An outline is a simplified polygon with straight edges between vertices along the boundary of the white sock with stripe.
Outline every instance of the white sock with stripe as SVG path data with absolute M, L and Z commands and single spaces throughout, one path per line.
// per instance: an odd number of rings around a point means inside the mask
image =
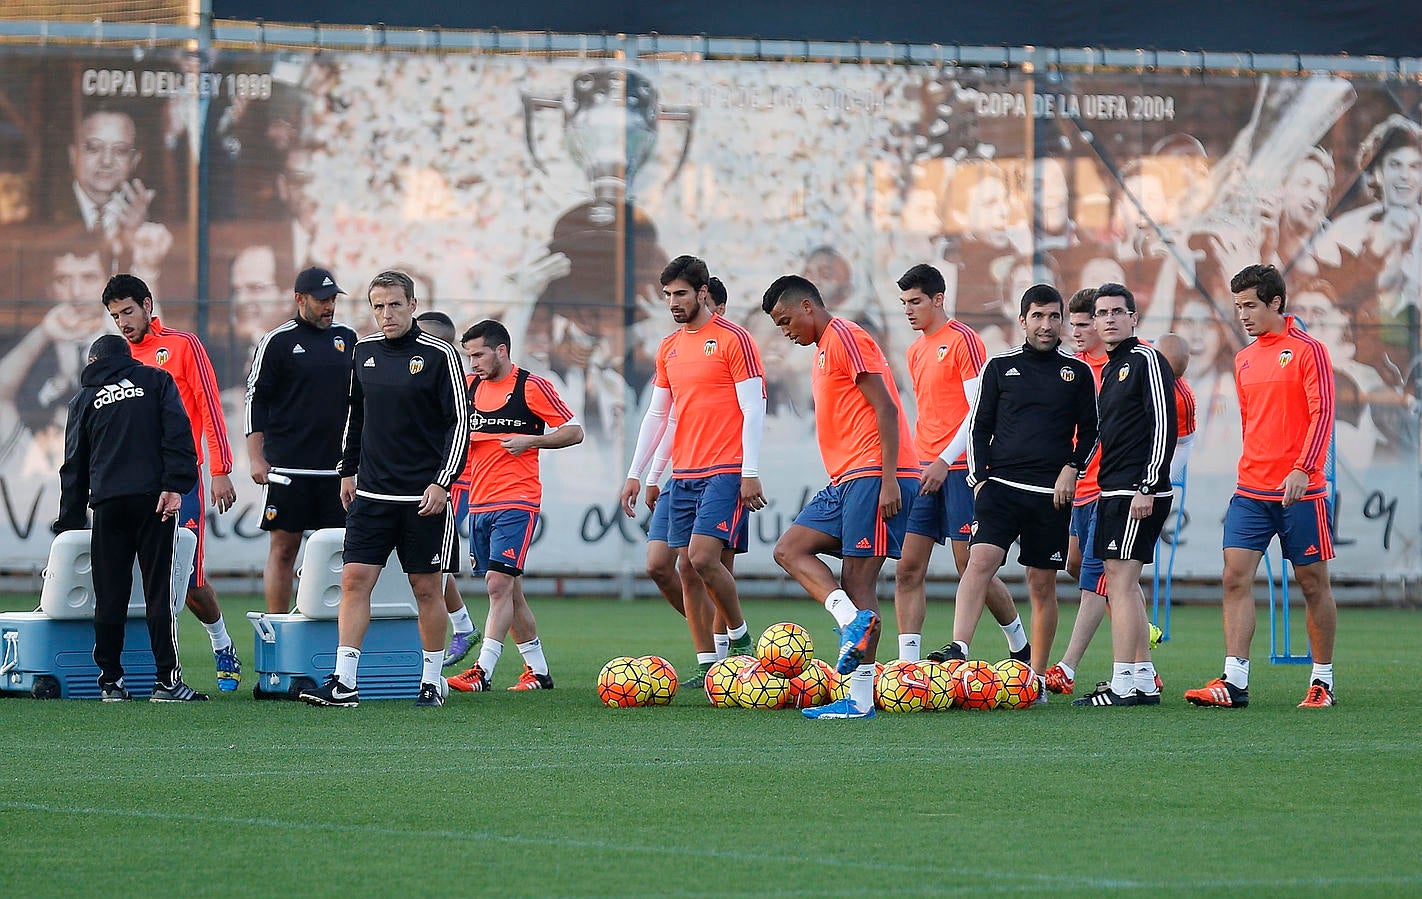
M 539 638 L 535 637 L 534 639 L 525 643 L 517 643 L 517 647 L 525 662 L 535 674 L 548 675 L 548 667 Z
M 1249 674 L 1249 662 L 1248 658 L 1231 657 L 1227 656 L 1225 660 L 1224 679 L 1232 685 L 1240 689 L 1247 689 Z
M 859 610 L 850 599 L 845 591 L 841 589 L 836 589 L 829 594 L 824 602 L 825 607 L 835 619 L 841 628 L 853 621 Z

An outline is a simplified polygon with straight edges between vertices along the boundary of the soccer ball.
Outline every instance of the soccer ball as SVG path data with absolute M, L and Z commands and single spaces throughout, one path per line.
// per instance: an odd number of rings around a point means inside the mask
M 955 675 L 964 663 L 962 659 L 949 659 L 940 664 L 950 679 L 948 702 L 948 707 L 962 707 L 963 696 L 961 691 L 962 683 Z
M 665 705 L 670 703 L 675 695 L 679 684 L 677 673 L 670 663 L 662 657 L 656 656 L 645 656 L 638 659 L 648 670 L 651 680 L 652 690 L 649 705 Z
M 1014 659 L 1009 659 L 998 663 L 994 667 L 1000 681 L 996 702 L 997 707 L 1014 709 L 1031 707 L 1039 696 L 1039 680 L 1029 665 Z
M 850 693 L 850 683 L 852 674 L 840 675 L 834 667 L 815 659 L 815 664 L 824 664 L 833 675 L 831 683 L 831 701 L 838 701 L 848 697 Z M 874 681 L 876 688 L 885 666 L 876 661 Z
M 789 681 L 772 673 L 759 663 L 743 667 L 736 675 L 731 691 L 731 697 L 735 704 L 743 708 L 756 709 L 780 709 L 786 706 L 790 694 Z
M 945 664 L 926 660 L 917 663 L 927 677 L 929 686 L 928 711 L 940 711 L 948 709 L 953 705 L 953 680 L 951 674 L 957 665 L 950 667 Z
M 732 697 L 736 675 L 744 668 L 754 664 L 754 659 L 748 656 L 731 656 L 714 664 L 707 672 L 704 683 L 704 689 L 712 706 L 724 708 L 734 707 L 736 704 Z
M 788 679 L 788 689 L 787 706 L 801 709 L 823 705 L 830 701 L 832 685 L 838 678 L 837 673 L 825 663 L 819 660 L 812 660 L 799 675 Z
M 983 661 L 968 661 L 959 667 L 953 676 L 959 683 L 958 692 L 961 697 L 961 708 L 979 710 L 990 709 L 995 706 L 1001 679 L 991 665 Z
M 772 674 L 786 678 L 794 677 L 802 672 L 813 656 L 813 644 L 810 635 L 803 627 L 791 622 L 782 622 L 771 625 L 763 632 L 756 646 L 756 656 L 762 666 Z
M 652 675 L 640 660 L 629 657 L 619 657 L 611 660 L 600 671 L 597 681 L 597 692 L 601 702 L 610 707 L 630 707 L 646 705 L 651 700 L 653 687 Z
M 875 693 L 876 706 L 888 712 L 917 712 L 927 710 L 931 701 L 931 689 L 928 675 L 918 663 L 900 660 L 888 664 L 877 681 Z

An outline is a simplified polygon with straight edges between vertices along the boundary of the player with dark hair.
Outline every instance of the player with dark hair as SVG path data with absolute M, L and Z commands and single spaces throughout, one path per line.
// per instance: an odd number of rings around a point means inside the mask
M 237 497 L 230 476 L 233 465 L 216 377 L 206 350 L 194 334 L 164 327 L 153 311 L 153 297 L 146 283 L 130 274 L 113 275 L 103 291 L 102 302 L 124 338 L 128 340 L 135 360 L 164 369 L 175 379 L 189 420 L 200 468 L 204 458 L 204 442 L 211 476 L 211 501 L 220 513 L 226 513 Z M 185 603 L 207 630 L 214 654 L 218 686 L 224 693 L 237 690 L 242 669 L 232 639 L 227 631 L 216 593 L 206 578 L 204 567 L 204 539 L 206 528 L 206 508 L 201 473 L 195 484 L 184 496 L 177 521 L 197 535 L 197 548 Z
M 934 545 L 949 541 L 960 577 L 967 563 L 973 498 L 966 481 L 967 422 L 977 395 L 979 373 L 987 357 L 983 342 L 969 326 L 949 317 L 944 310 L 945 280 L 938 268 L 918 263 L 896 281 L 909 325 L 921 335 L 907 349 L 907 363 L 918 408 L 913 437 L 922 466 L 919 493 L 911 508 L 901 558 L 895 569 L 895 610 L 899 632 L 898 658 L 919 661 L 926 604 L 925 578 Z M 1028 641 L 1006 586 L 995 576 L 989 587 L 987 603 L 1007 635 L 1010 653 L 1023 653 Z
M 468 692 L 488 691 L 507 636 L 511 631 L 526 666 L 511 691 L 551 689 L 554 685 L 523 587 L 525 560 L 536 529 L 542 496 L 538 451 L 570 447 L 582 442 L 584 430 L 549 381 L 513 364 L 510 357 L 511 338 L 506 328 L 498 321 L 484 320 L 467 329 L 461 338 L 475 377 L 469 388 L 470 448 L 470 556 L 474 572 L 485 577 L 490 603 L 483 642 L 476 665 L 447 681 L 452 689 Z
M 304 531 L 345 526 L 345 512 L 340 499 L 340 480 L 335 470 L 340 458 L 350 364 L 357 336 L 350 327 L 334 322 L 336 296 L 344 294 L 328 270 L 311 267 L 298 274 L 294 285 L 295 317 L 264 335 L 255 348 L 246 394 L 245 426 L 253 482 L 266 487 L 262 528 L 271 535 L 263 578 L 267 612 L 282 614 L 289 610 L 295 565 Z
M 829 313 L 815 285 L 800 275 L 785 275 L 775 280 L 765 292 L 761 306 L 787 338 L 802 346 L 815 345 L 816 358 L 811 370 L 817 440 L 830 483 L 808 503 L 775 545 L 774 560 L 834 616 L 842 632 L 836 670 L 851 677 L 848 697 L 802 713 L 810 719 L 873 718 L 875 657 L 881 625 L 875 586 L 886 557 L 899 558 L 911 507 L 919 486 L 918 457 L 886 357 L 864 328 Z M 820 555 L 840 556 L 843 563 L 838 581 Z
M 1107 707 L 1160 704 L 1160 690 L 1149 648 L 1148 624 L 1139 580 L 1144 563 L 1152 562 L 1157 541 L 1173 501 L 1169 469 L 1177 436 L 1174 373 L 1161 354 L 1134 337 L 1137 322 L 1135 298 L 1123 285 L 1111 283 L 1098 288 L 1094 306 L 1095 327 L 1110 358 L 1102 373 L 1099 398 L 1100 490 L 1095 519 L 1094 554 L 1103 561 L 1112 611 L 1113 676 L 1094 691 L 1072 703 L 1079 707 Z
M 966 659 L 984 605 L 988 584 L 1006 559 L 1008 549 L 1015 541 L 1020 543 L 1019 562 L 1024 565 L 1032 610 L 1031 668 L 1035 671 L 1045 670 L 1057 625 L 1056 572 L 1065 566 L 1071 505 L 1077 483 L 1093 452 L 1097 435 L 1095 396 L 1090 368 L 1060 348 L 1059 336 L 1063 315 L 1063 299 L 1053 287 L 1041 283 L 1028 288 L 1021 297 L 1019 321 L 1026 339 L 1023 345 L 990 358 L 982 371 L 978 401 L 972 414 L 968 482 L 976 492 L 968 564 L 957 590 L 952 644 L 943 648 L 944 658 Z
M 413 320 L 417 305 L 412 279 L 402 271 L 384 271 L 372 278 L 367 295 L 379 333 L 362 338 L 356 345 L 349 382 L 348 415 L 339 472 L 342 477 L 341 497 L 347 509 L 335 669 L 322 686 L 300 692 L 301 700 L 317 706 L 354 707 L 359 704 L 357 676 L 361 645 L 370 623 L 370 594 L 391 552 L 395 550 L 417 601 L 422 652 L 422 676 L 416 707 L 440 707 L 447 689 L 441 673 L 448 616 L 443 605 L 441 584 L 446 557 L 457 548 L 457 533 L 448 498 L 450 485 L 463 468 L 470 441 L 463 372 L 458 354 L 450 344 L 425 334 Z
M 1223 676 L 1184 694 L 1189 703 L 1202 706 L 1242 708 L 1248 704 L 1249 649 L 1255 628 L 1253 584 L 1261 558 L 1276 534 L 1304 594 L 1310 650 L 1314 661 L 1310 685 L 1300 708 L 1319 708 L 1334 705 L 1333 655 L 1337 615 L 1327 564 L 1334 554 L 1330 525 L 1332 512 L 1324 470 L 1334 418 L 1334 383 L 1327 348 L 1296 325 L 1292 316 L 1285 313 L 1286 291 L 1282 275 L 1272 266 L 1250 265 L 1231 280 L 1238 319 L 1254 341 L 1236 354 L 1235 374 L 1243 425 L 1243 450 L 1238 467 L 1238 484 L 1226 513 L 1224 526 L 1223 617 L 1226 656 Z

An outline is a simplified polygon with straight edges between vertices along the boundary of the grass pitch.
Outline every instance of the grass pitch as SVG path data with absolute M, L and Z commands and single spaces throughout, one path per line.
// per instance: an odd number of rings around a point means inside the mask
M 367 702 L 355 711 L 251 700 L 250 670 L 241 690 L 200 706 L 0 700 L 0 893 L 6 896 L 703 895 L 916 895 L 957 892 L 1399 895 L 1422 893 L 1421 715 L 1414 690 L 1422 675 L 1416 611 L 1341 610 L 1337 708 L 1298 711 L 1309 669 L 1268 665 L 1266 620 L 1256 636 L 1249 709 L 1229 711 L 1190 708 L 1180 693 L 1219 674 L 1222 649 L 1217 608 L 1176 608 L 1172 638 L 1155 656 L 1167 689 L 1160 708 L 1074 709 L 1063 698 L 1029 711 L 886 715 L 871 721 L 805 721 L 796 713 L 713 709 L 689 690 L 665 708 L 614 710 L 599 706 L 592 687 L 600 665 L 613 655 L 659 653 L 689 673 L 691 656 L 682 621 L 661 603 L 553 599 L 534 604 L 558 688 L 548 693 L 506 693 L 522 664 L 510 645 L 489 695 L 455 694 L 443 710 L 417 711 L 407 702 Z M 808 626 L 824 656 L 834 647 L 829 615 L 807 601 L 747 601 L 752 631 L 786 618 Z M 206 636 L 186 613 L 182 631 L 184 670 L 198 689 L 214 690 Z M 1110 669 L 1104 628 L 1078 675 L 1078 696 Z M 252 651 L 241 600 L 226 599 L 227 617 L 247 663 Z M 935 645 L 948 631 L 951 605 L 931 604 L 926 642 Z M 973 654 L 995 660 L 1006 654 L 1000 631 L 984 626 Z M 1064 647 L 1075 606 L 1064 606 L 1056 653 Z M 887 628 L 880 658 L 893 656 L 893 626 Z

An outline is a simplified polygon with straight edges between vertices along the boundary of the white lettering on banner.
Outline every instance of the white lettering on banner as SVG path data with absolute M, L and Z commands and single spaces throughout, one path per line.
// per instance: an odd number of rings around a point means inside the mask
M 243 99 L 258 100 L 270 99 L 273 85 L 272 75 L 264 73 L 245 74 L 160 70 L 87 69 L 81 75 L 80 86 L 82 95 L 97 97 L 134 97 L 157 98 L 188 97 L 214 98 L 224 95 Z
M 1062 119 L 1137 121 L 1171 121 L 1175 119 L 1176 102 L 1173 96 L 1100 94 L 1061 94 L 1046 92 L 1028 94 L 1017 92 L 980 92 L 976 96 L 973 108 L 977 115 L 989 118 L 1013 118 Z

